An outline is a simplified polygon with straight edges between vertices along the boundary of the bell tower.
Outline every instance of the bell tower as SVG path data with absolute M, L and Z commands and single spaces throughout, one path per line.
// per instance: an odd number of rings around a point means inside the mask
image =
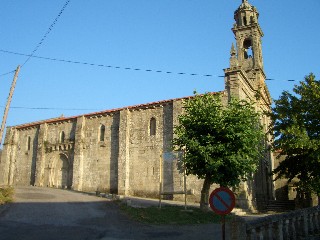
M 264 70 L 262 51 L 262 42 L 263 32 L 259 24 L 259 11 L 246 0 L 242 0 L 241 4 L 234 13 L 234 18 L 235 22 L 232 29 L 236 42 L 231 44 L 230 59 L 230 64 L 229 68 L 224 69 L 225 75 L 225 90 L 229 99 L 234 98 L 245 99 L 253 102 L 257 111 L 264 112 L 271 112 L 271 97 L 265 82 L 266 78 Z M 268 201 L 273 198 L 273 186 L 270 174 L 273 168 L 273 157 L 270 151 L 260 161 L 260 165 L 252 183 L 253 188 L 249 187 L 248 183 L 243 183 L 242 190 L 246 193 L 241 196 L 247 196 L 242 199 L 238 199 L 238 203 L 242 206 L 246 206 L 260 209 L 264 209 Z M 261 122 L 264 127 L 264 131 L 267 132 L 267 127 L 270 122 L 269 116 L 265 115 L 261 117 Z M 268 134 L 268 141 L 265 143 L 267 147 L 272 139 Z
M 225 79 L 226 87 L 229 97 L 236 97 L 242 99 L 246 98 L 257 102 L 257 97 L 263 97 L 264 104 L 271 105 L 271 99 L 265 83 L 266 76 L 264 72 L 263 66 L 262 45 L 261 40 L 264 34 L 258 22 L 259 16 L 258 10 L 247 1 L 249 0 L 242 0 L 242 3 L 234 13 L 235 22 L 232 29 L 236 42 L 236 48 L 232 42 L 230 61 L 230 68 L 224 69 L 225 73 Z
M 250 5 L 247 0 L 242 0 L 242 3 L 238 9 L 234 12 L 234 18 L 236 22 L 232 30 L 234 34 L 237 43 L 238 55 L 238 60 L 245 70 L 249 70 L 259 68 L 263 69 L 263 64 L 261 44 L 261 38 L 263 37 L 263 33 L 260 27 L 258 22 L 259 14 L 257 10 L 254 6 Z

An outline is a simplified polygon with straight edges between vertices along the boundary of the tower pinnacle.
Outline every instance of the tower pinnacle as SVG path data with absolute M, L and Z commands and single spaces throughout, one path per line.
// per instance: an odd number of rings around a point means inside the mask
M 230 60 L 230 68 L 235 67 L 239 66 L 238 65 L 238 60 L 236 54 L 236 50 L 234 44 L 232 43 L 230 54 L 231 55 Z
M 236 54 L 236 50 L 233 43 L 232 44 L 230 54 L 231 56 L 235 56 Z

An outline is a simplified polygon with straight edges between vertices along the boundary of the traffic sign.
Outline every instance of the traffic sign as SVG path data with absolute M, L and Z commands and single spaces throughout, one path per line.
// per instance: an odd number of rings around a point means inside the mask
M 224 187 L 220 187 L 220 188 L 215 189 L 211 194 L 209 198 L 209 203 L 212 210 L 216 213 L 220 215 L 225 215 L 230 213 L 233 209 L 235 205 L 235 197 L 233 193 L 230 189 Z

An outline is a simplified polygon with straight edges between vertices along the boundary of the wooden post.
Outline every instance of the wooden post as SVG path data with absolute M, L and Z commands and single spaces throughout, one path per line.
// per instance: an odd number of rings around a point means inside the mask
M 10 105 L 14 91 L 17 79 L 20 69 L 20 65 L 18 65 L 17 69 L 16 69 L 14 77 L 10 90 L 6 105 L 5 109 L 1 126 L 0 131 L 0 144 L 1 146 L 3 135 L 3 134 L 6 122 L 8 113 L 10 106 Z
M 161 206 L 162 190 L 162 164 L 163 156 L 163 152 L 161 152 L 159 166 L 160 171 L 159 172 L 159 179 L 160 177 L 159 186 L 159 207 L 161 210 Z
M 187 208 L 187 192 L 186 177 L 186 172 L 185 157 L 185 150 L 183 150 L 183 160 L 184 176 L 184 194 L 185 200 L 184 198 L 185 202 L 185 211 Z

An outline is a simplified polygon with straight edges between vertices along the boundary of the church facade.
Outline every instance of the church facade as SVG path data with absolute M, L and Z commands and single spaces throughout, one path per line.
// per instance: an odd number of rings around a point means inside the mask
M 0 165 L 0 184 L 19 185 L 30 185 L 47 187 L 66 188 L 88 192 L 97 191 L 129 196 L 138 196 L 158 198 L 162 180 L 171 182 L 172 190 L 181 188 L 183 181 L 183 176 L 178 169 L 174 169 L 169 173 L 163 170 L 163 153 L 172 151 L 173 127 L 178 124 L 178 116 L 183 113 L 183 101 L 191 97 L 185 97 L 121 108 L 72 117 L 63 117 L 9 127 L 7 129 Z M 230 66 L 224 70 L 225 74 L 225 89 L 219 92 L 226 103 L 231 97 L 255 101 L 257 111 L 270 111 L 271 99 L 265 82 L 266 76 L 264 72 L 261 40 L 263 33 L 258 22 L 259 12 L 247 0 L 243 0 L 241 4 L 234 14 L 235 22 L 232 29 L 236 40 L 236 45 L 232 44 L 230 55 Z M 272 180 L 270 174 L 273 168 L 273 160 L 272 155 L 269 151 L 260 162 L 260 166 L 252 181 L 244 182 L 237 192 L 237 203 L 240 207 L 252 209 L 262 209 L 268 200 L 273 199 L 274 195 Z M 200 201 L 200 193 L 203 182 L 194 176 L 188 176 L 186 182 L 189 201 Z M 268 117 L 264 116 L 261 120 L 267 132 Z M 181 195 L 172 195 L 172 199 L 180 199 Z

